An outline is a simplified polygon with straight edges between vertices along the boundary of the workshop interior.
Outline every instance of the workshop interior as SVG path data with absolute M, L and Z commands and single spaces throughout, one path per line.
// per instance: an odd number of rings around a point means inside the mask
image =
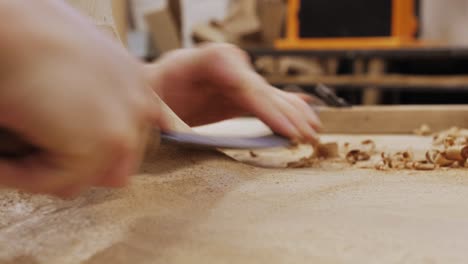
M 0 82 L 4 77 L 9 85 L 0 88 L 0 264 L 64 264 L 241 263 L 252 264 L 315 263 L 319 264 L 376 263 L 439 264 L 468 262 L 468 0 L 35 0 L 0 1 L 0 31 L 16 37 L 25 34 L 41 39 L 41 32 L 46 32 L 47 41 L 4 45 L 9 39 L 0 39 Z M 1 54 L 9 46 L 6 58 L 41 58 L 19 76 L 4 70 Z M 28 11 L 28 18 L 10 14 L 8 22 L 3 7 L 38 3 L 63 5 L 66 12 L 53 12 L 39 5 Z M 230 45 L 213 45 L 214 53 L 202 53 L 210 43 L 226 43 Z M 49 16 L 69 23 L 44 23 Z M 32 23 L 28 30 L 12 30 Z M 71 28 L 74 17 L 81 27 Z M 2 101 L 4 94 L 14 95 Z M 63 37 L 54 43 L 55 35 Z
M 254 1 L 249 0 L 227 1 L 168 1 L 167 6 L 161 1 L 133 1 L 130 8 L 131 26 L 128 34 L 130 47 L 137 54 L 150 60 L 169 50 L 181 47 L 189 47 L 206 42 L 225 42 L 232 43 L 246 50 L 251 56 L 255 69 L 274 85 L 282 89 L 302 90 L 313 92 L 315 86 L 321 83 L 333 88 L 336 93 L 355 105 L 432 104 L 466 104 L 468 96 L 464 77 L 467 73 L 467 39 L 464 25 L 466 5 L 465 1 L 457 1 L 447 4 L 432 0 L 394 0 L 376 1 L 370 0 L 310 1 L 290 0 Z

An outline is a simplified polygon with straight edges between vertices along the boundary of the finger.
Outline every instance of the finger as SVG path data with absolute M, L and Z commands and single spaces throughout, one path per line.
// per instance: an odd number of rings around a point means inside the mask
M 283 93 L 283 96 L 295 107 L 301 112 L 302 112 L 307 120 L 308 123 L 314 130 L 319 131 L 323 128 L 323 126 L 320 120 L 316 114 L 311 107 L 300 98 L 296 95 L 287 93 Z
M 104 163 L 101 173 L 92 184 L 98 186 L 104 187 L 121 188 L 128 184 L 132 175 L 136 173 L 142 161 L 146 147 L 149 142 L 148 138 L 151 130 L 149 121 L 144 119 L 141 122 L 140 127 L 135 130 L 134 135 L 127 138 L 128 142 L 125 144 L 117 144 L 111 147 L 111 151 L 108 152 L 108 158 Z
M 108 156 L 113 156 L 107 162 L 103 173 L 98 177 L 98 181 L 93 183 L 93 185 L 102 187 L 121 188 L 129 184 L 131 176 L 136 173 L 142 161 L 145 150 L 148 143 L 149 131 L 150 130 L 146 129 L 141 131 L 139 137 L 138 142 L 135 146 L 134 150 L 124 148 L 116 149 Z
M 137 158 L 129 155 L 128 156 L 118 155 L 112 161 L 107 164 L 105 172 L 103 173 L 93 185 L 102 187 L 119 188 L 125 187 L 129 183 L 131 175 L 133 175 L 136 169 L 137 163 Z
M 188 132 L 192 132 L 192 129 L 174 113 L 170 107 L 166 104 L 157 96 L 152 97 L 154 107 L 158 107 L 159 110 L 159 114 L 154 116 L 150 119 L 150 123 L 158 128 L 162 131 L 167 131 Z
M 278 106 L 273 99 L 276 95 L 272 93 L 268 94 L 263 94 L 259 93 L 246 97 L 246 100 L 244 100 L 245 107 L 251 111 L 255 115 L 273 130 L 273 131 L 292 139 L 301 139 L 301 133 L 284 113 L 284 111 L 281 111 Z
M 317 134 L 312 127 L 308 123 L 306 115 L 300 111 L 283 96 L 279 93 L 275 98 L 276 103 L 279 110 L 283 112 L 294 126 L 299 130 L 301 135 L 300 139 L 305 141 L 314 143 L 317 142 Z
M 277 95 L 277 90 L 273 88 L 263 79 L 253 72 L 249 71 L 241 75 L 237 82 L 237 87 L 244 87 L 241 89 L 237 89 L 238 93 L 231 93 L 232 99 L 240 103 L 242 107 L 259 118 L 274 131 L 292 139 L 299 140 L 302 138 L 301 133 L 296 126 L 285 113 L 285 111 L 281 111 L 274 99 Z
M 67 186 L 78 185 L 79 187 L 81 177 L 70 172 L 66 176 L 61 169 L 50 167 L 46 167 L 42 162 L 37 160 L 37 158 L 27 159 L 29 160 L 20 160 L 14 161 L 0 160 L 0 185 L 8 187 L 22 190 L 33 193 L 42 193 L 42 194 L 58 192 Z

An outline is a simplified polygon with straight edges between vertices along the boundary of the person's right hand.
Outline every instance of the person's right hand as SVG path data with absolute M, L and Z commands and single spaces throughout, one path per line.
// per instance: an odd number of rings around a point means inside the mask
M 14 1 L 1 1 L 0 6 L 0 16 L 3 21 L 0 25 L 0 106 L 0 126 L 13 131 L 38 148 L 38 153 L 19 160 L 0 159 L 0 185 L 17 188 L 36 193 L 47 193 L 62 196 L 75 195 L 84 188 L 92 185 L 117 187 L 124 185 L 140 163 L 151 125 L 157 124 L 160 110 L 156 95 L 151 90 L 144 79 L 142 66 L 121 47 L 100 33 L 90 23 L 61 1 L 18 0 Z

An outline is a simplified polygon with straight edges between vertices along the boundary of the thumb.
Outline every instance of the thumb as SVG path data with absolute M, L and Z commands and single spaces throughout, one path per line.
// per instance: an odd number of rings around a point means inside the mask
M 155 107 L 159 107 L 159 114 L 155 119 L 151 120 L 153 124 L 160 128 L 161 131 L 170 131 L 185 132 L 189 132 L 187 133 L 193 132 L 191 128 L 181 119 L 175 114 L 176 113 L 156 95 L 154 97 L 154 103 Z

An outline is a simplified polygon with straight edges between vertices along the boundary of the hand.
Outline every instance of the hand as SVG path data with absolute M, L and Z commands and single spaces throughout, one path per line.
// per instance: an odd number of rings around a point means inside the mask
M 5 127 L 19 134 L 29 143 L 39 148 L 39 152 L 17 160 L 0 160 L 0 184 L 36 193 L 50 193 L 64 197 L 76 194 L 88 186 L 123 186 L 139 165 L 146 143 L 151 123 L 158 125 L 160 106 L 156 103 L 158 99 L 148 85 L 143 75 L 143 66 L 128 55 L 124 49 L 104 36 L 91 25 L 60 1 L 9 1 L 8 12 L 0 14 L 4 20 L 16 21 L 21 16 L 21 23 L 4 23 L 0 28 L 0 34 L 3 34 L 0 55 L 2 62 L 0 69 L 0 127 Z M 1 9 L 8 5 L 2 2 Z
M 161 58 L 157 63 L 148 65 L 146 71 L 153 88 L 174 111 L 178 115 L 191 126 L 206 124 L 249 113 L 256 115 L 276 132 L 297 140 L 316 142 L 316 130 L 320 129 L 321 124 L 318 118 L 304 99 L 310 99 L 306 96 L 285 92 L 271 86 L 251 68 L 248 57 L 244 52 L 228 44 L 211 44 L 200 48 L 180 50 L 169 53 Z

